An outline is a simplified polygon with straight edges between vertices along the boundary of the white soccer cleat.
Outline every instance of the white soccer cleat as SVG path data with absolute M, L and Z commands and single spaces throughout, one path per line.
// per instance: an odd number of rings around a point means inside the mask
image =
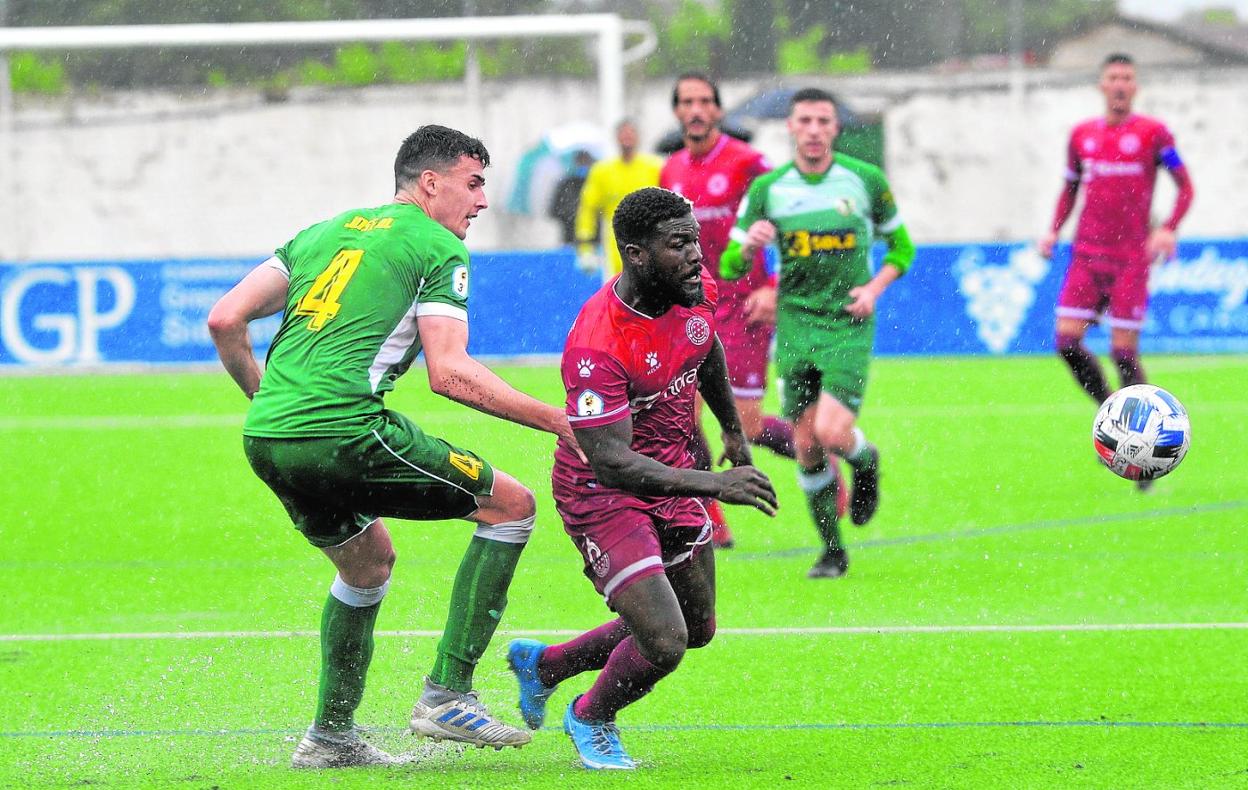
M 415 762 L 412 758 L 396 757 L 385 752 L 364 740 L 356 729 L 343 733 L 326 733 L 310 727 L 296 748 L 291 763 L 293 769 L 318 769 L 375 766 L 392 766 Z
M 439 741 L 444 740 L 468 744 L 482 748 L 488 746 L 498 750 L 508 746 L 521 747 L 531 741 L 531 735 L 527 732 L 500 721 L 493 717 L 479 700 L 475 692 L 468 692 L 448 701 L 432 707 L 420 701 L 415 704 L 409 726 L 414 734 Z

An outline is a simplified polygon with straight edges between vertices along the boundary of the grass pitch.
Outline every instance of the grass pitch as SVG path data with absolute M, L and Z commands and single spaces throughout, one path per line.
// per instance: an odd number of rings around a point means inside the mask
M 1150 377 L 1176 394 L 1192 413 L 1194 445 L 1181 467 L 1144 496 L 1097 464 L 1089 436 L 1093 410 L 1056 358 L 876 360 L 861 424 L 883 452 L 883 506 L 867 529 L 847 526 L 852 569 L 844 580 L 808 581 L 816 543 L 790 462 L 757 452 L 781 495 L 777 518 L 729 507 L 739 548 L 718 554 L 720 635 L 621 717 L 626 747 L 643 764 L 632 776 L 592 776 L 578 768 L 565 735 L 548 727 L 527 748 L 499 753 L 427 747 L 402 731 L 445 616 L 452 576 L 471 531 L 467 523 L 391 523 L 400 560 L 377 626 L 381 632 L 360 719 L 384 747 L 424 758 L 405 768 L 296 774 L 286 766 L 314 704 L 318 648 L 314 633 L 333 570 L 290 526 L 278 504 L 246 466 L 238 433 L 245 404 L 224 373 L 3 378 L 0 468 L 5 603 L 0 619 L 0 786 L 344 787 L 612 785 L 762 787 L 1248 787 L 1248 468 L 1244 464 L 1248 359 L 1226 356 L 1147 358 Z M 598 624 L 609 615 L 580 572 L 579 556 L 562 532 L 549 497 L 550 438 L 474 413 L 429 394 L 417 369 L 388 400 L 431 432 L 475 449 L 538 492 L 539 525 L 517 573 L 503 625 L 477 673 L 484 700 L 507 720 L 519 722 L 503 652 L 510 634 L 525 632 L 554 638 Z M 560 399 L 558 376 L 551 368 L 503 368 L 514 384 L 551 402 Z M 552 699 L 549 726 L 591 678 L 570 680 Z

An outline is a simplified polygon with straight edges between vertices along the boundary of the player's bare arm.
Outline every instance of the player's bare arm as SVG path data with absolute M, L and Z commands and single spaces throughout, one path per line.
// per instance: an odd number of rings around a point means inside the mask
M 287 295 L 288 279 L 281 271 L 265 263 L 255 268 L 215 303 L 208 316 L 207 325 L 218 354 L 226 370 L 248 398 L 252 398 L 259 388 L 262 372 L 253 352 L 248 326 L 251 321 L 274 314 L 283 309 Z
M 752 462 L 749 442 L 743 431 L 728 376 L 726 358 L 719 338 L 715 337 L 710 351 L 698 372 L 698 389 L 704 401 L 720 423 L 724 447 L 719 463 L 730 462 L 734 467 L 749 466 Z
M 1072 212 L 1075 205 L 1080 181 L 1068 179 L 1065 183 L 1062 192 L 1060 193 L 1053 220 L 1049 231 L 1037 241 L 1037 250 L 1044 258 L 1051 258 L 1062 227 Z
M 1146 243 L 1146 250 L 1150 260 L 1159 260 L 1164 263 L 1174 258 L 1177 247 L 1177 227 L 1189 208 L 1194 197 L 1194 190 L 1187 168 L 1181 164 L 1168 170 L 1177 188 L 1175 204 L 1170 217 L 1165 224 L 1152 230 Z
M 751 466 L 736 467 L 721 473 L 671 467 L 634 451 L 631 447 L 633 424 L 630 416 L 604 426 L 575 430 L 576 436 L 589 464 L 601 484 L 643 496 L 696 496 L 713 497 L 727 503 L 749 505 L 773 516 L 777 506 L 777 498 L 769 480 L 763 473 Z
M 746 320 L 750 323 L 774 325 L 776 321 L 777 295 L 777 288 L 773 286 L 764 286 L 753 291 L 747 296 L 743 306 Z
M 563 410 L 540 401 L 517 390 L 467 353 L 468 327 L 466 323 L 452 317 L 431 315 L 417 318 L 417 325 L 425 357 L 430 387 L 434 392 L 479 411 L 530 427 L 555 434 L 576 448 L 577 443 Z

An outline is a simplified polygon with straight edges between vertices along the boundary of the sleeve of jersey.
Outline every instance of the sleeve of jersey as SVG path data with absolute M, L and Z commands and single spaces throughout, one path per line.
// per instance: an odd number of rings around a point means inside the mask
M 874 179 L 872 201 L 872 219 L 878 231 L 883 234 L 891 234 L 902 225 L 902 220 L 897 208 L 892 191 L 883 174 L 877 171 Z
M 437 253 L 440 260 L 421 276 L 416 299 L 416 317 L 435 316 L 444 316 L 468 322 L 467 303 L 469 288 L 469 269 L 467 252 L 461 243 L 457 249 L 449 246 L 447 251 Z
M 740 203 L 736 222 L 730 233 L 728 244 L 720 259 L 720 276 L 727 280 L 739 279 L 749 272 L 755 261 L 746 261 L 742 254 L 741 247 L 747 236 L 750 226 L 756 221 L 764 218 L 761 209 L 764 203 L 759 181 L 755 180 Z
M 601 427 L 629 417 L 628 376 L 622 363 L 612 355 L 600 349 L 569 345 L 563 356 L 562 375 L 566 391 L 566 412 L 570 425 L 575 429 Z
M 1080 181 L 1081 177 L 1082 166 L 1077 147 L 1075 135 L 1073 131 L 1067 146 L 1067 158 L 1064 179 L 1068 182 L 1076 183 Z

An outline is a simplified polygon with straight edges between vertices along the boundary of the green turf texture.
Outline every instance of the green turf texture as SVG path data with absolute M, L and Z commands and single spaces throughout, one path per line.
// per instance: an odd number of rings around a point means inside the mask
M 1248 467 L 1244 463 L 1248 358 L 1227 356 L 1148 358 L 1149 376 L 1183 400 L 1192 415 L 1194 444 L 1182 466 L 1145 496 L 1098 465 L 1089 436 L 1093 409 L 1056 358 L 877 359 L 860 423 L 883 453 L 883 500 L 876 520 L 863 530 L 846 525 L 852 569 L 842 580 L 806 580 L 816 541 L 790 463 L 759 450 L 756 459 L 780 492 L 779 516 L 729 508 L 739 547 L 718 555 L 720 629 L 863 627 L 854 633 L 722 633 L 620 718 L 625 745 L 642 765 L 632 776 L 587 774 L 557 724 L 567 704 L 593 677 L 572 678 L 552 699 L 548 725 L 525 749 L 500 752 L 428 747 L 402 732 L 437 642 L 431 635 L 382 634 L 359 719 L 385 748 L 424 755 L 420 763 L 399 768 L 297 774 L 287 767 L 295 742 L 310 719 L 316 693 L 317 623 L 333 570 L 289 525 L 279 505 L 246 466 L 238 433 L 246 403 L 223 373 L 4 378 L 0 418 L 4 604 L 0 609 L 0 787 L 564 787 L 570 784 L 691 787 L 1248 787 L 1248 630 L 1230 626 L 1248 621 Z M 557 519 L 548 491 L 552 438 L 472 412 L 430 394 L 418 368 L 388 400 L 431 432 L 475 450 L 534 489 L 539 501 L 538 527 L 518 570 L 502 626 L 477 673 L 484 701 L 517 724 L 513 681 L 504 666 L 508 631 L 588 629 L 607 617 Z M 377 626 L 384 632 L 437 631 L 444 621 L 451 579 L 472 529 L 463 521 L 426 524 L 391 522 L 399 559 Z M 554 368 L 500 368 L 516 386 L 554 403 L 562 395 Z M 1207 629 L 1000 631 L 982 627 L 1230 623 Z M 32 640 L 15 635 L 258 632 L 206 638 Z M 949 626 L 948 630 L 904 632 L 894 626 Z

